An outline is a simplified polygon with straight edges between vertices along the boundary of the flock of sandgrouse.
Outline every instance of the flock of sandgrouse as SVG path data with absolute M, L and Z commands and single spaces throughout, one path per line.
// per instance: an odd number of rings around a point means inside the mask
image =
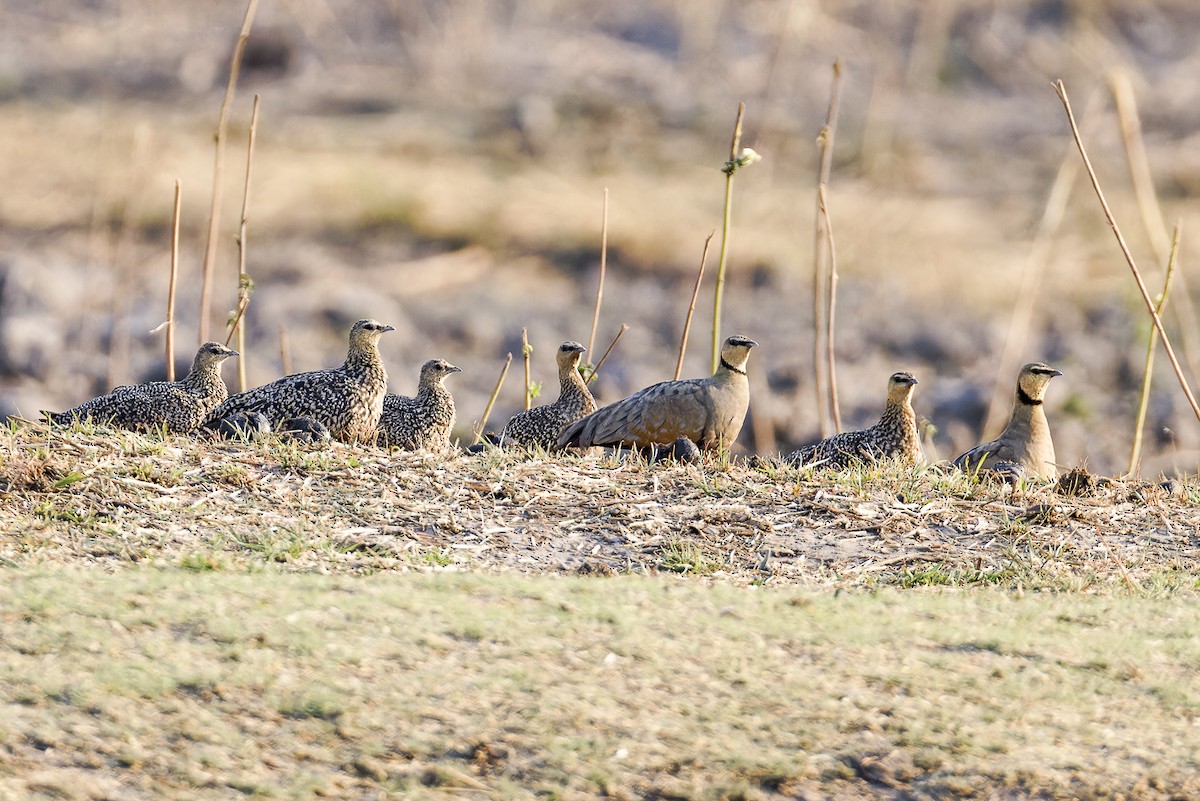
M 212 341 L 201 346 L 184 380 L 123 386 L 62 413 L 45 413 L 51 423 L 65 425 L 81 419 L 128 429 L 155 429 L 177 434 L 205 431 L 218 436 L 252 437 L 271 430 L 299 439 L 327 439 L 441 453 L 449 453 L 456 408 L 443 379 L 461 369 L 439 358 L 424 363 L 415 397 L 388 394 L 386 373 L 377 340 L 393 327 L 368 319 L 352 325 L 346 362 L 335 368 L 291 375 L 230 397 L 219 372 L 222 361 L 239 353 Z M 493 444 L 553 450 L 614 446 L 651 450 L 669 446 L 680 459 L 734 443 L 750 405 L 746 365 L 755 340 L 733 335 L 724 341 L 717 370 L 710 377 L 660 382 L 600 409 L 578 369 L 585 348 L 577 342 L 563 342 L 556 353 L 561 393 L 556 401 L 513 415 Z M 957 456 L 952 465 L 966 471 L 1050 479 L 1057 475 L 1056 458 L 1042 402 L 1050 379 L 1062 373 L 1039 362 L 1021 368 L 1011 420 L 999 437 Z M 783 462 L 843 469 L 853 463 L 892 459 L 912 465 L 922 457 L 911 397 L 917 381 L 908 371 L 891 374 L 881 420 L 869 429 L 838 434 L 793 452 Z

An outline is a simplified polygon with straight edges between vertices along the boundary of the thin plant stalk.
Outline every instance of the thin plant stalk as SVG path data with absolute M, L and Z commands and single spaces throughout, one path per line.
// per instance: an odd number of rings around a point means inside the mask
M 292 369 L 289 337 L 286 327 L 282 325 L 279 328 L 279 346 L 281 366 L 284 375 L 292 375 Z
M 248 0 L 242 27 L 231 58 L 229 78 L 220 110 L 215 136 L 215 149 L 212 198 L 210 210 L 209 227 L 203 264 L 199 322 L 199 343 L 207 341 L 212 299 L 211 294 L 218 242 L 225 142 L 229 114 L 234 96 L 242 59 L 258 5 L 258 0 Z
M 722 305 L 726 276 L 727 259 L 732 216 L 732 193 L 734 176 L 739 155 L 745 109 L 745 103 L 741 102 L 739 106 L 731 142 L 730 159 L 726 171 L 726 181 L 723 217 L 722 238 L 719 252 L 718 269 L 714 294 L 714 308 L 712 326 L 712 372 L 716 371 L 720 356 L 721 338 L 720 334 Z
M 167 381 L 175 381 L 174 347 L 175 331 L 175 306 L 178 271 L 181 208 L 181 181 L 177 178 L 174 183 L 174 193 L 170 263 L 170 270 L 166 318 L 166 365 Z
M 496 384 L 491 394 L 487 403 L 481 419 L 474 433 L 474 439 L 473 444 L 477 444 L 482 440 L 487 421 L 494 406 L 496 400 L 502 387 L 513 358 L 511 351 L 507 355 Z
M 629 328 L 628 324 L 623 324 L 601 358 L 596 365 L 587 379 L 588 383 L 594 381 L 600 369 L 614 348 L 621 337 Z
M 1023 268 L 1017 298 L 1011 315 L 982 431 L 997 430 L 1010 412 L 1012 391 L 1011 377 L 1018 367 L 1020 354 L 1024 352 L 1032 325 L 1036 301 L 1055 238 L 1063 220 L 1081 168 L 1081 163 L 1075 160 L 1071 149 L 1066 149 L 1047 199 Z M 1094 103 L 1095 97 L 1085 105 L 1083 117 L 1086 126 Z
M 232 324 L 230 337 L 236 332 L 237 339 L 239 391 L 244 393 L 248 388 L 246 362 L 247 358 L 244 318 L 249 302 L 253 285 L 246 269 L 246 250 L 249 200 L 253 160 L 259 111 L 260 95 L 256 93 L 254 97 L 248 136 L 248 144 L 243 199 L 238 238 L 238 296 L 237 312 Z
M 1136 283 L 1154 326 L 1162 340 L 1163 346 L 1185 396 L 1196 418 L 1200 422 L 1200 407 L 1192 392 L 1160 318 L 1156 311 L 1154 302 L 1150 296 L 1137 265 L 1115 220 L 1108 205 L 1081 138 L 1070 104 L 1064 84 L 1061 80 L 1056 80 L 1054 87 L 1065 109 L 1073 136 L 1107 220 L 1112 229 Z
M 607 252 L 608 224 L 609 192 L 607 187 L 603 191 L 600 262 L 599 273 L 591 332 L 588 345 L 588 354 L 593 353 L 594 346 L 602 300 L 606 270 Z
M 710 246 L 715 230 L 708 235 L 705 241 L 699 268 L 682 332 L 676 368 L 674 374 L 674 380 L 678 380 L 681 374 L 690 328 L 698 296 Z
M 529 344 L 527 334 L 527 327 L 522 327 L 522 349 L 524 365 L 525 386 L 524 397 L 524 406 L 525 410 L 530 410 L 532 403 L 531 379 L 530 366 L 530 360 L 532 349 Z
M 836 305 L 838 277 L 835 241 L 828 205 L 825 183 L 818 186 L 818 196 L 828 241 L 829 259 L 828 288 L 828 304 L 826 318 L 826 355 L 829 396 L 829 401 L 835 432 L 842 431 L 836 372 L 835 339 Z
M 823 437 L 829 435 L 828 414 L 824 386 L 827 379 L 824 369 L 827 363 L 822 357 L 824 334 L 827 329 L 824 318 L 825 311 L 828 306 L 827 260 L 829 251 L 825 241 L 828 234 L 825 223 L 819 191 L 815 222 L 812 309 L 814 332 L 813 337 L 812 360 L 819 427 Z M 839 58 L 832 66 L 833 73 L 826 118 L 819 135 L 820 151 L 818 174 L 818 188 L 828 185 L 832 166 L 833 145 L 835 137 L 840 99 L 840 89 L 842 65 Z
M 1135 426 L 1129 466 L 1127 475 L 1131 477 L 1136 473 L 1140 460 L 1145 421 L 1147 414 L 1158 335 L 1156 330 L 1150 329 L 1142 384 Z M 1171 284 L 1175 272 L 1181 235 L 1181 222 L 1177 222 L 1174 229 L 1174 234 L 1164 280 L 1163 288 L 1156 307 L 1156 312 L 1161 316 L 1166 305 Z
M 1116 70 L 1109 74 L 1109 87 L 1115 101 L 1128 166 L 1140 215 L 1157 262 L 1162 264 L 1169 256 L 1170 239 L 1158 199 L 1146 151 L 1136 99 L 1130 79 L 1125 71 Z M 1188 286 L 1186 275 L 1181 271 L 1175 278 L 1180 287 L 1171 310 L 1178 322 L 1183 354 L 1194 376 L 1200 373 L 1200 342 L 1196 341 L 1200 333 L 1200 323 Z

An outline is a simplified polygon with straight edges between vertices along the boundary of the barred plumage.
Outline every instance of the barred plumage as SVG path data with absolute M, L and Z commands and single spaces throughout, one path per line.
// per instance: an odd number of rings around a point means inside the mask
M 567 426 L 559 436 L 557 446 L 585 448 L 601 445 L 623 445 L 642 448 L 657 444 L 669 445 L 684 436 L 705 450 L 732 446 L 740 431 L 749 406 L 749 388 L 745 369 L 750 350 L 758 344 L 742 335 L 727 338 L 722 348 L 719 366 L 714 374 L 706 378 L 661 382 L 605 407 Z
M 906 464 L 913 464 L 921 458 L 921 453 L 915 415 L 911 405 L 911 396 L 917 381 L 909 372 L 898 372 L 890 375 L 885 409 L 879 421 L 869 429 L 841 433 L 795 451 L 786 458 L 787 462 L 797 466 L 807 464 L 839 470 L 855 463 L 895 458 Z
M 412 397 L 389 394 L 385 397 L 383 411 L 378 427 L 377 443 L 385 447 L 397 447 L 407 450 L 422 449 L 437 453 L 448 453 L 451 447 L 450 436 L 457 416 L 452 396 L 443 383 L 445 377 L 462 370 L 440 358 L 426 361 L 421 369 L 417 394 Z
M 209 413 L 229 396 L 220 374 L 220 365 L 227 358 L 238 355 L 237 351 L 215 342 L 207 342 L 198 349 L 189 372 L 184 379 L 172 382 L 161 381 L 118 387 L 108 394 L 93 399 L 65 412 L 43 412 L 55 424 L 66 425 L 78 419 L 128 429 L 162 429 L 175 434 L 189 433 L 199 427 Z
M 1063 373 L 1042 363 L 1031 363 L 1022 367 L 1018 377 L 1016 395 L 1010 421 L 1002 433 L 993 441 L 976 446 L 957 457 L 952 465 L 968 472 L 984 472 L 1001 471 L 1009 475 L 1015 473 L 1043 478 L 1057 477 L 1056 457 L 1043 402 L 1049 381 Z
M 503 430 L 500 441 L 502 445 L 511 443 L 523 447 L 541 447 L 547 450 L 557 449 L 558 438 L 564 427 L 597 410 L 596 403 L 578 368 L 581 356 L 587 349 L 578 342 L 568 341 L 560 345 L 556 358 L 559 376 L 560 392 L 558 399 L 554 402 L 519 412 L 510 419 Z
M 211 413 L 205 423 L 206 427 L 216 427 L 222 418 L 237 413 L 262 412 L 269 420 L 273 429 L 278 429 L 286 419 L 309 417 L 327 426 L 334 439 L 349 443 L 373 443 L 380 416 L 387 383 L 387 374 L 378 349 L 378 339 L 384 333 L 395 328 L 370 319 L 357 321 L 350 331 L 347 358 L 340 367 L 291 375 L 231 397 Z

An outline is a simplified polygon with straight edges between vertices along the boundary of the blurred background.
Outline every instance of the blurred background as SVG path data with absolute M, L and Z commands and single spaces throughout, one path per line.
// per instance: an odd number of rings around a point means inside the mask
M 1179 269 L 1192 288 L 1190 239 L 1200 205 L 1200 7 L 1190 0 L 1125 2 L 1029 0 L 610 0 L 598 4 L 563 0 L 261 0 L 229 125 L 211 337 L 219 339 L 236 300 L 238 227 L 252 96 L 261 94 L 246 261 L 255 287 L 247 314 L 250 385 L 293 372 L 340 364 L 350 323 L 368 315 L 398 328 L 381 342 L 394 393 L 412 394 L 421 362 L 440 355 L 465 369 L 448 381 L 458 403 L 461 437 L 469 438 L 508 351 L 516 360 L 492 417 L 493 428 L 522 405 L 521 328 L 527 326 L 543 402 L 557 396 L 553 354 L 562 339 L 588 340 L 598 271 L 602 193 L 610 190 L 608 273 L 594 359 L 624 322 L 630 327 L 601 372 L 595 393 L 602 403 L 670 376 L 704 238 L 717 229 L 683 374 L 708 373 L 712 298 L 729 144 L 739 100 L 747 103 L 743 142 L 764 156 L 736 177 L 724 333 L 743 332 L 763 344 L 752 356 L 752 417 L 738 446 L 743 452 L 785 450 L 821 435 L 813 375 L 812 283 L 817 162 L 835 58 L 842 61 L 841 100 L 828 193 L 840 277 L 837 316 L 838 383 L 845 427 L 867 426 L 879 416 L 889 373 L 909 369 L 921 380 L 913 404 L 932 424 L 931 456 L 948 458 L 1003 427 L 1020 363 L 1041 359 L 1062 370 L 1046 403 L 1062 463 L 1114 474 L 1127 466 L 1149 326 L 1139 294 L 1079 163 L 1052 80 L 1064 79 L 1105 192 L 1153 295 L 1160 292 L 1172 226 L 1185 223 Z M 183 212 L 176 356 L 181 376 L 196 349 L 201 267 L 212 188 L 213 135 L 245 4 L 239 0 L 3 0 L 0 20 L 0 415 L 64 408 L 120 384 L 164 377 L 165 314 L 174 180 L 182 182 Z M 1200 429 L 1161 353 L 1148 417 L 1144 472 L 1197 469 Z M 1113 86 L 1137 100 L 1156 210 L 1136 197 Z M 1166 322 L 1193 384 L 1200 373 L 1200 334 L 1184 284 L 1175 285 Z

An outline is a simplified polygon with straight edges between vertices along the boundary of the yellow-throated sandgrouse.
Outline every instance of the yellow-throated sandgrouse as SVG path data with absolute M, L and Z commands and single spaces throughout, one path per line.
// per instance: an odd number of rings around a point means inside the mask
M 586 352 L 586 348 L 578 342 L 568 341 L 560 345 L 556 357 L 559 377 L 560 393 L 557 401 L 516 413 L 506 424 L 500 439 L 501 445 L 514 444 L 523 447 L 541 447 L 547 450 L 556 449 L 558 439 L 564 427 L 596 411 L 596 403 L 578 368 L 582 354 Z
M 857 462 L 867 462 L 894 458 L 906 464 L 913 464 L 921 458 L 916 419 L 911 403 L 912 390 L 918 382 L 909 372 L 896 372 L 889 377 L 885 409 L 879 421 L 873 426 L 863 430 L 840 433 L 796 451 L 787 457 L 786 461 L 796 466 L 809 464 L 839 470 Z
M 161 381 L 118 387 L 108 394 L 93 399 L 65 412 L 44 414 L 55 424 L 68 424 L 75 420 L 85 420 L 127 429 L 161 429 L 178 434 L 189 433 L 198 428 L 208 414 L 229 396 L 220 374 L 221 362 L 239 353 L 217 342 L 206 342 L 198 349 L 189 372 L 184 379 L 172 382 Z
M 976 446 L 957 457 L 953 462 L 953 466 L 968 472 L 1012 471 L 1014 464 L 1017 470 L 1031 477 L 1053 478 L 1057 476 L 1056 456 L 1043 403 L 1048 384 L 1053 377 L 1062 376 L 1061 372 L 1042 363 L 1030 363 L 1021 368 L 1018 376 L 1016 394 L 1012 414 L 1004 431 L 993 441 Z
M 660 382 L 607 406 L 567 426 L 558 437 L 558 447 L 626 446 L 643 448 L 655 445 L 671 445 L 678 437 L 686 437 L 704 450 L 732 446 L 740 431 L 749 405 L 749 390 L 746 367 L 750 351 L 758 343 L 743 336 L 730 336 L 723 344 L 718 368 L 714 374 L 705 378 Z
M 394 330 L 392 326 L 368 319 L 356 322 L 350 332 L 346 361 L 340 367 L 291 375 L 231 397 L 213 411 L 205 422 L 205 427 L 215 427 L 227 416 L 238 413 L 262 412 L 275 430 L 290 418 L 307 417 L 326 425 L 334 439 L 350 443 L 370 443 L 374 441 L 386 391 L 387 374 L 378 349 L 378 340 L 383 333 Z
M 442 359 L 433 359 L 424 363 L 421 369 L 417 394 L 412 397 L 389 394 L 385 396 L 383 411 L 378 428 L 377 443 L 385 447 L 397 447 L 407 450 L 425 450 L 437 453 L 447 453 L 450 449 L 450 435 L 456 419 L 456 411 L 453 399 L 443 382 L 446 377 L 462 370 Z

